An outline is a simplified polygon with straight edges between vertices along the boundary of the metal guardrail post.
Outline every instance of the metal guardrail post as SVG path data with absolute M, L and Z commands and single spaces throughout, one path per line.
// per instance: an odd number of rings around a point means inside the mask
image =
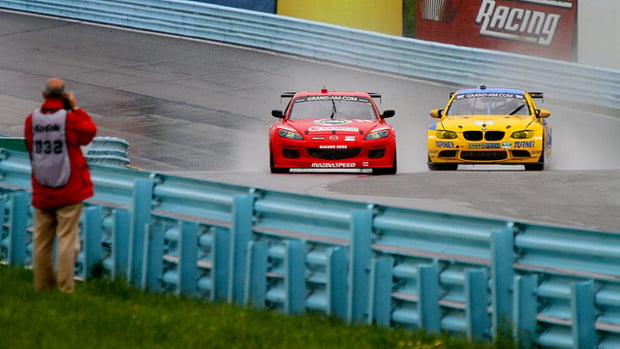
M 214 233 L 213 254 L 212 281 L 211 299 L 214 301 L 223 301 L 227 299 L 229 285 L 231 277 L 229 266 L 232 259 L 231 255 L 232 247 L 232 237 L 229 229 L 218 227 L 216 227 Z
M 197 280 L 196 276 L 198 270 L 197 266 L 198 238 L 198 224 L 195 222 L 182 222 L 180 239 L 179 244 L 179 274 L 178 293 L 190 296 L 195 296 L 197 289 Z
M 421 265 L 418 268 L 418 291 L 419 297 L 418 306 L 420 326 L 429 332 L 433 332 L 439 334 L 441 331 L 441 316 L 439 302 L 440 291 L 439 286 L 439 272 L 437 263 Z
M 383 258 L 378 258 L 373 260 L 371 272 L 371 278 L 372 286 L 370 290 L 370 299 L 371 301 L 369 309 L 368 323 L 370 324 L 374 323 L 388 327 L 391 325 L 391 295 L 393 287 L 393 276 L 392 272 L 394 261 L 394 259 L 390 257 L 385 257 Z
M 153 181 L 150 179 L 136 179 L 134 183 L 133 204 L 133 210 L 129 249 L 128 281 L 134 285 L 138 285 L 142 279 L 143 265 L 144 260 L 145 238 L 151 218 L 151 204 L 153 189 Z
M 336 316 L 342 319 L 346 319 L 347 311 L 347 278 L 342 276 L 347 275 L 347 251 L 345 247 L 336 247 L 328 249 L 327 254 L 327 260 L 326 271 L 328 279 L 327 292 L 328 301 L 327 314 Z
M 493 319 L 494 336 L 498 335 L 502 328 L 502 326 L 506 326 L 512 317 L 513 310 L 512 305 L 513 296 L 512 291 L 514 275 L 514 270 L 513 266 L 514 258 L 514 242 L 512 225 L 511 224 L 506 229 L 493 232 L 491 239 L 491 288 L 493 312 Z
M 302 314 L 305 310 L 307 294 L 305 280 L 305 261 L 306 257 L 304 241 L 300 240 L 289 240 L 285 242 L 286 250 L 284 261 L 285 275 L 285 291 L 286 295 L 285 300 L 284 310 L 286 314 Z
M 153 292 L 162 292 L 161 281 L 163 270 L 163 260 L 165 233 L 165 228 L 161 225 L 153 225 L 145 224 L 144 244 L 143 249 L 144 253 L 142 255 L 144 259 L 141 264 L 142 267 L 140 275 L 140 279 L 135 280 L 134 283 L 139 281 L 141 288 Z
M 526 347 L 529 347 L 536 337 L 538 306 L 537 292 L 538 282 L 538 278 L 536 274 L 524 276 L 517 276 L 514 280 L 514 296 L 513 301 L 514 305 L 513 320 L 513 337 L 518 338 L 521 344 Z
M 112 262 L 111 274 L 112 278 L 123 277 L 127 277 L 129 254 L 129 241 L 131 221 L 130 211 L 126 209 L 114 209 L 113 214 L 112 243 Z
M 242 304 L 244 300 L 245 282 L 247 263 L 247 249 L 252 236 L 253 214 L 253 197 L 250 195 L 239 195 L 234 196 L 233 213 L 231 231 L 232 237 L 230 249 L 230 257 L 229 272 L 230 276 L 229 283 L 228 300 Z
M 267 279 L 266 275 L 268 270 L 268 252 L 266 243 L 262 241 L 251 241 L 248 250 L 249 255 L 247 268 L 248 272 L 246 288 L 245 292 L 246 296 L 244 303 L 254 307 L 260 309 L 265 307 L 267 284 Z
M 597 344 L 595 322 L 596 318 L 595 301 L 595 294 L 592 280 L 588 281 L 574 283 L 571 288 L 572 331 L 573 343 L 573 348 L 578 349 L 588 349 L 595 348 Z
M 370 210 L 357 210 L 352 212 L 351 223 L 351 250 L 349 274 L 350 282 L 350 290 L 348 302 L 349 307 L 348 318 L 348 322 L 366 322 L 368 314 L 367 310 L 370 303 L 369 297 L 370 279 L 370 272 L 372 253 L 372 244 L 373 212 Z
M 102 208 L 99 206 L 91 206 L 84 209 L 83 234 L 84 241 L 82 278 L 89 278 L 95 264 L 101 262 L 103 254 L 102 247 Z
M 466 305 L 467 337 L 471 340 L 483 340 L 487 338 L 489 323 L 488 302 L 489 298 L 488 293 L 488 281 L 486 269 L 468 269 L 465 276 L 466 280 L 465 288 L 466 294 Z
M 20 191 L 21 192 L 15 192 L 11 197 L 11 201 L 9 227 L 9 235 L 8 260 L 10 265 L 17 266 L 22 266 L 26 265 L 26 238 L 27 234 L 29 197 L 28 193 Z

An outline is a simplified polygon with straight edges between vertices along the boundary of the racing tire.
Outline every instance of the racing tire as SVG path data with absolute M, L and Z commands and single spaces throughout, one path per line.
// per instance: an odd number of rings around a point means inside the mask
M 288 173 L 290 172 L 290 168 L 287 168 L 275 167 L 274 162 L 273 155 L 274 154 L 270 152 L 270 172 L 275 174 L 282 173 Z
M 373 168 L 372 173 L 375 175 L 393 175 L 397 173 L 397 161 L 396 152 L 394 155 L 393 161 L 393 165 L 392 167 L 384 168 Z
M 524 164 L 525 170 L 528 171 L 540 171 L 544 170 L 545 165 L 544 154 L 545 153 L 543 153 L 540 158 L 538 163 L 528 163 Z

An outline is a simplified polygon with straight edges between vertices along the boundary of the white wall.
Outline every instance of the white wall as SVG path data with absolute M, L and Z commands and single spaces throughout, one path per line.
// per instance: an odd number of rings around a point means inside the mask
M 577 37 L 577 59 L 579 63 L 615 69 L 620 69 L 620 1 L 616 0 L 578 0 Z

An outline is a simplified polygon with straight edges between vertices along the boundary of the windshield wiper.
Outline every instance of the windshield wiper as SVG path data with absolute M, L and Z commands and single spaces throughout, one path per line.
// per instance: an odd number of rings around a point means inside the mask
M 526 104 L 522 104 L 515 109 L 506 115 L 513 115 L 523 108 L 525 105 Z
M 333 98 L 331 99 L 332 105 L 332 111 L 330 117 L 332 120 L 334 117 L 334 116 L 337 112 L 334 99 Z

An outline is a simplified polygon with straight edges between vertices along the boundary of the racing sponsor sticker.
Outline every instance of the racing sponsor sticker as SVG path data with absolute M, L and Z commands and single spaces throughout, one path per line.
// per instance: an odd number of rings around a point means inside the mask
M 332 95 L 331 95 L 320 95 L 316 96 L 309 96 L 305 97 L 305 101 L 327 101 L 334 100 L 353 101 L 359 101 L 360 99 L 359 97 L 355 96 Z M 302 98 L 298 98 L 297 101 L 298 101 L 302 100 L 303 96 Z
M 334 126 L 315 126 L 308 128 L 309 133 L 310 132 L 324 132 L 335 131 L 354 132 L 359 132 L 359 129 L 356 127 L 335 126 Z
M 343 125 L 352 123 L 352 120 L 344 119 L 321 119 L 313 121 L 315 124 L 324 125 Z
M 514 144 L 514 148 L 530 148 L 534 147 L 535 143 L 534 141 L 515 141 Z
M 442 141 L 436 141 L 435 143 L 437 148 L 453 148 L 455 147 L 454 142 Z
M 348 146 L 346 145 L 320 145 L 319 148 L 322 149 L 348 149 Z
M 467 148 L 470 149 L 500 149 L 500 143 L 468 143 Z
M 313 168 L 354 168 L 356 167 L 356 163 L 312 163 L 311 166 Z
M 457 95 L 456 98 L 457 100 L 461 99 L 480 98 L 493 97 L 514 98 L 522 100 L 525 98 L 522 94 L 507 93 L 491 92 L 477 92 L 475 93 L 465 93 Z

